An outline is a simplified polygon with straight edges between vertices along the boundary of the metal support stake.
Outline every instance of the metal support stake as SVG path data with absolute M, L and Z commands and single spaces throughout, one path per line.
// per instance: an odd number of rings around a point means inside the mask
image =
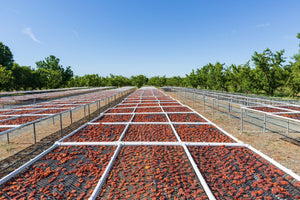
M 88 108 L 89 120 L 90 122 L 90 104 L 88 104 Z
M 231 118 L 231 112 L 230 114 L 231 110 L 231 106 L 229 101 L 228 108 L 228 117 Z
M 10 142 L 9 136 L 9 132 L 5 133 L 7 134 L 7 144 L 11 143 Z
M 86 117 L 86 105 L 84 105 L 84 117 Z
M 70 122 L 72 125 L 72 110 L 70 110 Z
M 52 117 L 53 123 L 54 126 L 55 124 L 54 116 Z
M 217 96 L 217 113 L 219 113 L 219 93 Z
M 99 102 L 99 116 L 101 113 L 101 99 Z
M 195 90 L 194 88 L 193 95 L 193 107 L 195 107 Z
M 205 114 L 205 94 L 203 94 L 203 110 Z
M 240 115 L 241 119 L 241 135 L 243 132 L 243 108 L 241 108 L 241 117 Z
M 61 133 L 61 137 L 63 137 L 63 133 L 62 124 L 62 114 L 60 112 L 60 125 Z
M 266 129 L 266 114 L 264 112 L 264 120 L 263 133 L 265 133 Z
M 34 144 L 36 144 L 36 128 L 35 123 L 33 123 L 33 127 L 34 137 Z
M 289 120 L 287 120 L 287 133 L 289 133 Z
M 214 118 L 214 100 L 216 99 L 213 99 L 212 108 L 212 118 Z
M 180 87 L 180 99 L 182 99 L 182 89 Z

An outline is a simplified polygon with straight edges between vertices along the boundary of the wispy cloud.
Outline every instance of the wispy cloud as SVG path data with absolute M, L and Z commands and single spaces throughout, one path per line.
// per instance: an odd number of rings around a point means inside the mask
M 77 31 L 75 30 L 72 31 L 76 38 L 79 38 L 79 35 Z
M 267 27 L 271 25 L 270 23 L 265 23 L 263 24 L 259 24 L 255 26 L 258 28 L 262 28 Z
M 22 31 L 22 32 L 30 37 L 34 42 L 41 43 L 40 40 L 39 41 L 33 33 L 31 29 L 32 28 L 26 27 L 28 28 L 24 28 Z

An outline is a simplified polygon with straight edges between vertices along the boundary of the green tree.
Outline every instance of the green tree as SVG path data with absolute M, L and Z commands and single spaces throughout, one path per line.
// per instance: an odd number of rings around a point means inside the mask
M 229 90 L 231 89 L 234 91 L 232 92 L 236 92 L 240 89 L 241 79 L 241 73 L 242 67 L 243 66 L 239 65 L 238 66 L 233 64 L 229 66 L 226 71 L 226 78 L 227 76 L 226 86 Z
M 147 84 L 150 85 L 158 87 L 162 87 L 162 86 L 166 85 L 166 80 L 167 80 L 165 76 L 162 77 L 158 76 L 153 76 L 155 77 L 151 77 L 148 81 Z
M 12 71 L 10 70 L 4 69 L 6 68 L 1 65 L 0 66 L 0 90 L 5 91 L 6 91 L 11 89 L 13 85 L 13 81 L 14 79 L 12 75 Z
M 196 88 L 201 84 L 200 82 L 198 70 L 197 69 L 197 73 L 196 74 L 194 70 L 191 70 L 193 71 L 189 74 L 186 74 L 186 77 L 188 85 L 194 88 Z
M 13 63 L 12 69 L 11 69 L 14 80 L 13 89 L 17 90 L 21 90 L 32 89 L 36 88 L 36 85 L 34 75 L 34 69 L 33 71 L 30 67 L 24 66 L 20 66 L 16 63 Z
M 131 76 L 132 85 L 133 85 L 139 88 L 142 87 L 142 86 L 147 84 L 148 80 L 149 79 L 145 76 L 143 75 L 140 75 L 136 76 Z
M 114 86 L 121 87 L 131 85 L 131 81 L 127 78 L 123 76 L 119 75 L 116 75 L 110 74 L 110 77 L 107 77 L 107 79 L 109 83 L 110 86 Z
M 255 63 L 256 70 L 259 76 L 256 79 L 258 82 L 259 78 L 262 85 L 262 88 L 267 94 L 272 96 L 277 88 L 284 85 L 284 81 L 282 78 L 283 70 L 283 66 L 282 66 L 285 61 L 283 57 L 284 50 L 274 53 L 269 49 L 267 49 L 262 53 L 257 53 L 256 51 L 252 57 L 252 61 Z
M 299 54 L 294 55 L 293 58 L 294 62 L 290 62 L 290 72 L 288 77 L 287 84 L 286 85 L 290 88 L 291 92 L 290 94 L 293 98 L 294 97 L 300 92 L 300 49 L 298 53 Z M 300 33 L 298 33 L 297 36 L 298 39 L 300 39 Z M 300 48 L 300 43 L 299 46 Z
M 176 86 L 178 87 L 182 85 L 183 80 L 184 79 L 179 76 L 172 76 L 174 77 L 167 78 L 166 81 L 166 85 L 169 86 Z
M 13 55 L 8 46 L 4 45 L 1 41 L 0 44 L 0 66 L 1 64 L 4 68 L 5 67 L 10 70 L 13 65 L 14 60 L 13 59 Z
M 45 58 L 45 60 L 36 62 L 37 70 L 40 77 L 40 87 L 55 88 L 63 87 L 67 85 L 67 83 L 73 76 L 73 71 L 72 71 L 70 66 L 66 67 L 66 69 L 61 65 L 59 64 L 60 60 L 60 59 L 55 57 L 54 55 L 50 55 L 49 57 Z

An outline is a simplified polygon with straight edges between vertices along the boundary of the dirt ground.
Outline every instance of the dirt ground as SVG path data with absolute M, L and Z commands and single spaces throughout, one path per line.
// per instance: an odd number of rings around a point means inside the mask
M 269 132 L 263 133 L 261 129 L 249 124 L 244 124 L 244 130 L 242 134 L 240 129 L 241 125 L 240 120 L 232 117 L 230 118 L 226 115 L 219 113 L 215 110 L 213 119 L 211 110 L 207 110 L 204 114 L 203 109 L 203 103 L 195 103 L 193 107 L 193 101 L 183 101 L 183 99 L 178 99 L 180 101 L 184 104 L 188 105 L 220 127 L 241 141 L 252 146 L 273 159 L 281 164 L 287 168 L 300 175 L 300 145 L 296 142 L 282 135 L 277 134 Z M 174 93 L 168 92 L 164 92 L 176 99 L 178 98 Z
M 38 139 L 36 144 L 33 143 L 33 136 L 32 125 L 24 128 L 21 133 L 17 133 L 11 140 L 10 145 L 3 141 L 0 145 L 0 179 L 38 155 L 50 147 L 58 140 L 61 138 L 60 123 L 59 117 L 54 119 L 54 124 L 52 117 L 39 125 L 41 127 L 36 127 L 38 134 Z M 91 113 L 90 119 L 87 114 L 87 110 L 85 111 L 86 117 L 84 117 L 84 110 L 82 109 L 73 115 L 73 123 L 70 123 L 70 119 L 68 113 L 63 117 L 63 136 L 67 135 L 81 126 L 87 122 L 98 116 L 100 112 L 102 112 L 111 107 L 117 104 L 123 100 L 125 96 L 123 96 L 113 101 L 106 105 L 101 105 L 101 109 Z M 91 111 L 93 110 L 91 107 Z

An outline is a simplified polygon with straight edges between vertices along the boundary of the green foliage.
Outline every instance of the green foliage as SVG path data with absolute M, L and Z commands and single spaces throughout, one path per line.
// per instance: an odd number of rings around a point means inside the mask
M 274 54 L 270 49 L 266 49 L 263 53 L 259 53 L 255 52 L 252 58 L 256 67 L 257 72 L 260 76 L 256 78 L 256 81 L 261 83 L 260 87 L 269 95 L 273 95 L 275 90 L 279 87 L 284 85 L 283 79 L 282 74 L 283 76 L 283 64 L 285 61 L 283 57 L 284 50 L 279 51 Z
M 300 49 L 298 53 L 299 54 L 294 55 L 293 58 L 294 62 L 290 62 L 289 73 L 287 74 L 289 74 L 288 78 L 286 86 L 287 85 L 291 90 L 290 96 L 295 97 L 300 91 Z M 300 39 L 300 33 L 298 33 L 297 36 L 298 39 Z M 300 47 L 300 44 L 299 45 Z
M 181 78 L 180 76 L 173 76 L 175 77 L 167 78 L 166 79 L 166 85 L 171 86 L 178 86 L 176 87 L 182 86 L 183 80 L 185 78 Z
M 59 64 L 60 60 L 53 55 L 48 56 L 50 57 L 45 58 L 45 61 L 40 61 L 36 62 L 37 70 L 37 72 L 40 78 L 39 87 L 56 88 L 62 87 L 66 86 L 67 82 L 73 77 L 73 72 L 69 66 L 68 66 L 65 70 L 63 66 Z
M 153 85 L 151 86 L 161 87 L 166 85 L 166 80 L 167 80 L 165 76 L 159 77 L 161 76 L 155 76 L 153 77 L 152 77 L 148 80 L 147 85 Z
M 13 59 L 13 55 L 10 50 L 8 46 L 4 45 L 1 41 L 0 44 L 0 65 L 1 65 L 6 68 L 10 70 L 12 66 L 14 61 Z
M 6 91 L 13 87 L 13 81 L 14 79 L 12 75 L 12 71 L 10 70 L 4 69 L 6 68 L 1 65 L 0 66 L 0 90 Z
M 147 84 L 148 80 L 149 79 L 145 76 L 143 75 L 139 75 L 137 76 L 131 76 L 131 81 L 132 85 L 133 85 L 139 88 Z
M 11 70 L 12 72 L 12 76 L 14 77 L 14 81 L 13 88 L 15 90 L 29 90 L 27 89 L 35 88 L 36 84 L 35 80 L 37 79 L 34 76 L 34 69 L 33 71 L 30 67 L 24 66 L 20 66 L 16 63 L 14 63 Z

